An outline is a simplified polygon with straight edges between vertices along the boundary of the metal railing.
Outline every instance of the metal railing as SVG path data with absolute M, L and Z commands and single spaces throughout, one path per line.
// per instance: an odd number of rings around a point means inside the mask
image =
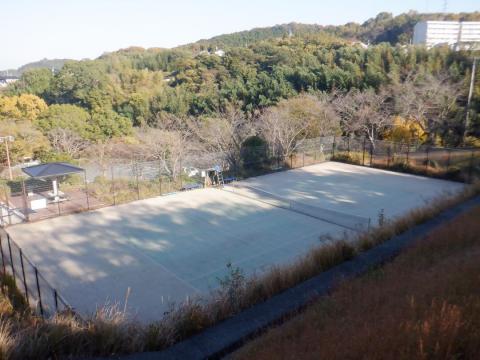
M 74 313 L 73 309 L 60 293 L 46 280 L 37 267 L 24 253 L 21 247 L 18 246 L 5 230 L 0 228 L 0 249 L 1 271 L 5 274 L 11 275 L 17 288 L 24 296 L 25 300 L 34 313 L 40 316 L 47 318 L 52 316 L 57 313 L 67 312 Z

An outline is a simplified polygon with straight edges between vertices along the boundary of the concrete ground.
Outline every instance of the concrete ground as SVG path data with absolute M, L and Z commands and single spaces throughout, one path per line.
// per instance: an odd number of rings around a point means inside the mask
M 275 173 L 242 181 L 244 183 L 289 199 L 324 208 L 359 216 L 371 218 L 373 224 L 377 223 L 379 211 L 383 209 L 386 217 L 394 218 L 403 214 L 413 208 L 426 205 L 433 198 L 457 192 L 463 189 L 464 185 L 460 183 L 418 176 L 335 162 L 322 163 L 279 173 Z
M 38 267 L 43 276 L 82 314 L 88 314 L 107 302 L 118 302 L 123 305 L 127 288 L 132 289 L 128 301 L 128 310 L 143 322 L 161 318 L 172 301 L 179 302 L 196 295 L 203 294 L 218 286 L 218 279 L 226 274 L 226 264 L 231 262 L 249 274 L 266 270 L 272 265 L 288 263 L 323 241 L 321 236 L 327 233 L 337 235 L 344 232 L 344 228 L 225 191 L 214 189 L 202 189 L 149 199 L 83 213 L 54 218 L 38 222 L 13 226 L 7 229 L 12 238 Z M 437 195 L 461 189 L 461 184 L 330 162 L 250 179 L 245 182 L 292 199 L 334 210 L 375 218 L 380 209 L 385 209 L 386 216 L 396 216 L 422 204 Z

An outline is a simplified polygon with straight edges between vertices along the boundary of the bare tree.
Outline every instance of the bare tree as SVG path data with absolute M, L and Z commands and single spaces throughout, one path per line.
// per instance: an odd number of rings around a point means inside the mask
M 288 157 L 294 152 L 304 139 L 310 137 L 332 135 L 339 129 L 339 120 L 332 107 L 327 96 L 324 94 L 319 97 L 311 95 L 301 95 L 295 98 L 281 101 L 277 106 L 270 108 L 263 112 L 259 120 L 260 132 L 272 148 L 273 152 L 284 157 Z
M 104 140 L 91 144 L 85 149 L 84 153 L 88 158 L 92 162 L 99 168 L 102 178 L 103 177 L 107 176 L 107 172 L 112 163 L 112 160 L 117 157 L 122 157 L 122 154 L 128 151 L 122 151 L 125 145 L 115 141 L 111 139 L 108 140 Z
M 89 144 L 89 142 L 81 137 L 70 129 L 58 128 L 54 128 L 48 132 L 48 137 L 52 146 L 54 150 L 58 152 L 62 152 L 67 154 L 73 158 L 77 157 Z
M 139 130 L 136 135 L 139 142 L 136 146 L 133 146 L 131 150 L 135 155 L 137 159 L 148 160 L 155 160 L 159 161 L 164 171 L 175 178 L 181 173 L 182 161 L 185 157 L 189 149 L 188 133 L 171 129 L 169 130 L 145 127 Z
M 446 131 L 454 125 L 451 121 L 455 120 L 453 114 L 461 93 L 461 88 L 459 83 L 451 82 L 448 76 L 443 75 L 435 76 L 426 74 L 424 75 L 411 75 L 402 83 L 398 84 L 392 88 L 395 101 L 395 110 L 402 116 L 414 120 L 428 135 L 429 141 L 432 142 L 436 133 Z
M 245 115 L 240 109 L 233 107 L 229 107 L 226 111 L 214 117 L 191 119 L 189 124 L 190 128 L 203 146 L 206 151 L 220 153 L 224 156 L 227 162 L 233 167 L 239 164 L 241 147 L 243 143 L 247 138 L 256 134 L 255 128 L 251 120 L 247 119 Z
M 378 134 L 392 124 L 392 114 L 389 102 L 389 97 L 387 93 L 384 89 L 377 93 L 372 89 L 361 91 L 357 89 L 353 89 L 345 94 L 340 94 L 335 98 L 334 103 L 335 108 L 341 119 L 343 129 L 348 135 L 358 133 L 364 134 L 369 140 L 374 148 Z

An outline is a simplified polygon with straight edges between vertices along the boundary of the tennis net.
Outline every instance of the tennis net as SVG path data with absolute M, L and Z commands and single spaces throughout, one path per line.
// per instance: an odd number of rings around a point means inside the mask
M 355 231 L 367 231 L 370 227 L 370 218 L 363 217 L 323 208 L 288 199 L 258 188 L 243 184 L 238 183 L 234 183 L 223 187 L 223 190 L 277 207 L 289 210 L 330 223 Z

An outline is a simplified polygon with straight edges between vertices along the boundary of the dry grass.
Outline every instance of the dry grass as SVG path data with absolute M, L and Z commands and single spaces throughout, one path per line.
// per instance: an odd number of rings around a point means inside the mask
M 480 352 L 480 246 L 480 208 L 476 208 L 432 233 L 418 244 L 401 255 L 394 262 L 363 277 L 343 283 L 330 297 L 321 300 L 284 325 L 270 331 L 260 338 L 248 344 L 231 357 L 238 359 L 380 359 L 477 359 Z
M 480 193 L 480 185 L 468 187 L 462 194 L 444 196 L 421 209 L 415 210 L 404 217 L 353 239 L 336 240 L 326 245 L 313 249 L 292 265 L 277 267 L 261 276 L 246 279 L 240 269 L 230 268 L 230 275 L 221 281 L 222 286 L 209 297 L 205 299 L 196 299 L 172 308 L 163 320 L 145 326 L 130 320 L 117 305 L 98 310 L 96 316 L 81 322 L 70 314 L 62 314 L 50 320 L 43 320 L 35 317 L 25 311 L 25 305 L 18 293 L 12 287 L 0 301 L 0 352 L 13 359 L 43 359 L 73 356 L 107 355 L 158 350 L 165 348 L 247 308 L 269 298 L 354 256 L 358 253 L 435 216 L 443 210 Z M 450 314 L 453 310 L 448 307 L 444 311 Z

